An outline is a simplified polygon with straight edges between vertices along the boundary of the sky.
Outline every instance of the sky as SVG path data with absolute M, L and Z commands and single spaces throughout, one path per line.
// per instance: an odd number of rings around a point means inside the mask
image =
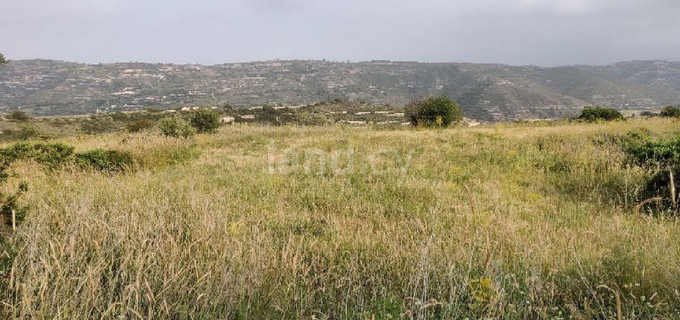
M 39 58 L 91 63 L 125 62 L 129 61 L 150 62 L 215 64 L 276 59 L 325 59 L 335 61 L 361 61 L 379 59 L 433 62 L 467 62 L 549 66 L 580 64 L 602 65 L 620 61 L 653 59 L 680 60 L 680 0 L 374 0 L 25 0 L 0 0 L 0 51 L 9 60 Z

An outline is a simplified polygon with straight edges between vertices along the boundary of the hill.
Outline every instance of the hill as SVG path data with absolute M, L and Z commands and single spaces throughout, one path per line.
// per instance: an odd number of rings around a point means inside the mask
M 228 64 L 210 66 L 137 63 L 124 63 L 91 65 L 47 60 L 14 60 L 0 70 L 0 110 L 23 109 L 37 115 L 68 115 L 142 108 L 146 107 L 173 108 L 203 104 L 245 106 L 268 104 L 298 105 L 335 99 L 342 99 L 373 104 L 402 105 L 410 99 L 430 94 L 451 96 L 460 103 L 468 117 L 490 121 L 573 116 L 586 104 L 600 104 L 628 110 L 654 110 L 680 101 L 680 62 L 654 61 L 623 62 L 607 66 L 572 66 L 548 68 L 532 66 L 512 66 L 489 64 L 373 61 L 352 63 L 321 61 L 272 61 Z

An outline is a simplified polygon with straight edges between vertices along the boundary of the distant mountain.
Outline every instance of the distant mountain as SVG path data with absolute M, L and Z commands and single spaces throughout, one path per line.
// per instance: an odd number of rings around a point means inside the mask
M 375 104 L 401 105 L 411 99 L 430 94 L 450 96 L 459 102 L 468 117 L 490 121 L 537 118 L 550 118 L 576 115 L 584 105 L 595 104 L 630 110 L 652 110 L 680 102 L 680 62 L 654 61 L 622 62 L 607 66 L 571 66 L 561 67 L 511 66 L 491 64 L 399 62 L 381 61 L 349 63 L 321 61 L 274 61 L 228 64 L 211 66 L 135 63 L 124 63 L 91 65 L 47 60 L 18 60 L 0 68 L 0 111 L 20 108 L 37 115 L 78 114 L 149 107 L 166 108 L 201 105 L 219 105 L 248 106 L 266 104 L 298 105 L 333 99 L 344 99 Z

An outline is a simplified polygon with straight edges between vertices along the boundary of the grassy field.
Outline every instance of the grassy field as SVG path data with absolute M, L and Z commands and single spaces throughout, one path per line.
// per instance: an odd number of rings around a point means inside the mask
M 600 124 L 531 124 L 431 130 L 330 127 L 272 127 L 241 125 L 224 127 L 215 135 L 200 135 L 187 140 L 160 137 L 149 133 L 120 133 L 60 139 L 80 151 L 102 147 L 131 151 L 139 161 L 139 169 L 126 174 L 105 174 L 68 168 L 52 171 L 30 161 L 13 164 L 14 174 L 2 188 L 8 194 L 22 181 L 28 182 L 29 191 L 19 200 L 30 208 L 26 219 L 15 232 L 5 231 L 1 293 L 2 318 L 317 319 L 376 319 L 399 318 L 432 319 L 486 318 L 497 319 L 677 319 L 680 315 L 680 225 L 677 218 L 649 215 L 635 211 L 647 171 L 628 164 L 616 138 L 632 131 L 649 133 L 655 140 L 679 134 L 678 121 L 652 119 Z

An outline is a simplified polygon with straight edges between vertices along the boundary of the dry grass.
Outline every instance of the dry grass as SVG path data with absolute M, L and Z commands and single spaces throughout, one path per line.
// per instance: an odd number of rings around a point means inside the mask
M 636 215 L 637 193 L 644 179 L 645 170 L 626 166 L 620 149 L 614 144 L 597 144 L 598 139 L 646 127 L 657 138 L 678 133 L 677 121 L 649 120 L 623 123 L 540 127 L 509 125 L 470 129 L 386 131 L 337 127 L 267 127 L 235 126 L 222 129 L 218 134 L 185 141 L 150 136 L 122 134 L 68 139 L 79 151 L 101 147 L 131 150 L 142 160 L 142 170 L 117 176 L 71 170 L 48 172 L 34 164 L 17 164 L 13 170 L 32 187 L 22 200 L 31 207 L 28 218 L 6 242 L 15 257 L 2 286 L 2 312 L 6 318 L 332 318 L 497 318 L 508 319 L 677 318 L 680 314 L 680 226 L 676 219 Z M 287 148 L 300 153 L 311 149 L 329 152 L 352 148 L 356 157 L 354 174 L 268 173 L 268 149 L 271 141 L 279 154 Z M 380 148 L 404 157 L 414 151 L 407 173 L 399 174 L 397 161 L 384 154 L 378 167 L 393 170 L 386 174 L 373 174 L 369 155 Z M 13 188 L 20 179 L 14 176 L 4 188 Z

